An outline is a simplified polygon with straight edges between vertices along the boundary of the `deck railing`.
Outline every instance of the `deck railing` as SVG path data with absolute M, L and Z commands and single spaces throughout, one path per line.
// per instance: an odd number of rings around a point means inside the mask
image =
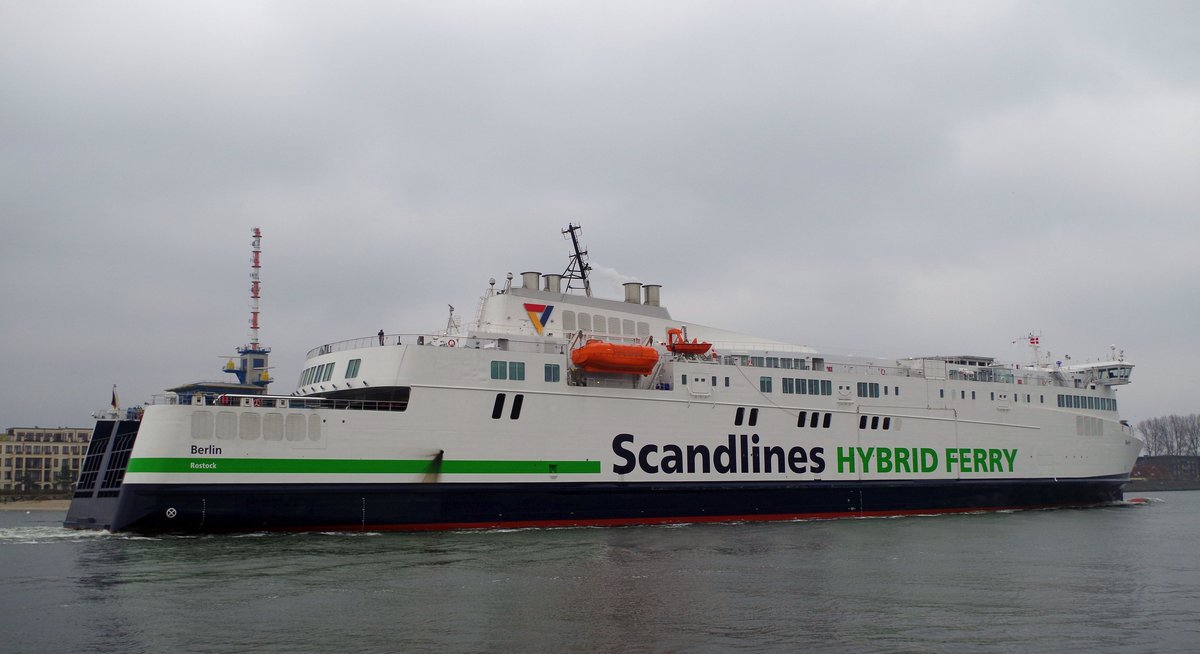
M 163 394 L 152 396 L 151 404 L 233 407 L 282 408 L 291 409 L 338 409 L 380 411 L 404 411 L 407 407 L 407 401 L 391 401 L 336 399 L 318 397 L 276 396 L 200 393 L 186 393 L 184 394 Z
M 791 373 L 801 376 L 816 372 L 861 373 L 865 377 L 874 377 L 884 383 L 888 377 L 926 377 L 922 367 L 896 365 L 888 366 L 859 361 L 847 362 L 813 356 L 812 348 L 771 343 L 723 343 L 714 344 L 714 350 L 720 349 L 719 359 L 710 356 L 693 358 L 696 362 L 717 363 Z M 382 336 L 382 347 L 414 345 L 523 352 L 555 352 L 565 354 L 568 346 L 566 342 L 532 337 L 479 337 L 437 334 L 393 333 Z M 1068 378 L 1059 379 L 1047 373 L 1009 367 L 992 367 L 966 368 L 947 366 L 946 379 L 952 381 L 973 381 L 1036 386 L 1073 387 L 1073 382 Z M 307 358 L 348 350 L 381 347 L 381 338 L 377 335 L 329 343 L 309 350 Z M 820 360 L 821 368 L 788 367 L 768 364 L 784 359 L 779 354 L 804 354 Z M 590 337 L 620 343 L 639 343 L 642 338 L 594 333 L 583 335 L 582 343 Z M 793 356 L 792 361 L 804 360 Z

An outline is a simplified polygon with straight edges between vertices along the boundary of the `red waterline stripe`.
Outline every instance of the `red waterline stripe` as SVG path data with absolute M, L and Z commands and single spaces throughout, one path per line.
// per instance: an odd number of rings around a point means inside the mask
M 865 517 L 878 517 L 945 514 L 1064 508 L 1062 504 L 1044 505 L 984 507 L 937 509 L 912 509 L 880 511 L 800 513 L 796 514 L 770 514 L 670 517 L 538 520 L 479 522 L 399 524 L 368 524 L 317 525 L 286 528 L 281 531 L 395 531 L 406 532 L 484 529 L 506 529 L 617 526 L 705 523 L 839 519 Z

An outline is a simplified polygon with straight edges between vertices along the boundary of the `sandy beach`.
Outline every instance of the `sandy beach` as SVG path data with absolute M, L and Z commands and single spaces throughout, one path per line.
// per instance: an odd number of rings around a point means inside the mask
M 70 500 L 63 499 L 61 500 L 40 500 L 5 502 L 0 502 L 0 511 L 27 511 L 31 510 L 52 511 L 59 511 L 64 512 L 68 510 Z

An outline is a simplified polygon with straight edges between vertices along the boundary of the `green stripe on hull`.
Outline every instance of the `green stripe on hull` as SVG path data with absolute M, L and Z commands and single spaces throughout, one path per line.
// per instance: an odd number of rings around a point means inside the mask
M 432 460 L 286 459 L 246 458 L 198 459 L 194 458 L 131 458 L 126 471 L 132 473 L 268 473 L 335 474 L 598 474 L 601 469 L 600 461 L 520 461 L 498 460 L 444 460 L 439 466 Z

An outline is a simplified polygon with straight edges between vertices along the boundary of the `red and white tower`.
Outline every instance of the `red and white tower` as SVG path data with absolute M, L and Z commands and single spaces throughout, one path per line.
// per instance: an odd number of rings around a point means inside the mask
M 251 317 L 250 321 L 251 329 L 251 336 L 250 349 L 259 349 L 259 314 L 261 254 L 261 243 L 262 235 L 260 227 L 254 227 L 252 231 L 252 259 L 250 276 L 251 280 Z
M 270 349 L 262 346 L 259 340 L 259 321 L 260 309 L 259 305 L 261 286 L 261 252 L 262 232 L 259 227 L 252 228 L 250 285 L 251 312 L 250 321 L 250 343 L 237 349 L 241 365 L 236 364 L 231 359 L 225 367 L 224 371 L 235 375 L 241 384 L 257 386 L 264 393 L 270 382 L 268 358 Z

